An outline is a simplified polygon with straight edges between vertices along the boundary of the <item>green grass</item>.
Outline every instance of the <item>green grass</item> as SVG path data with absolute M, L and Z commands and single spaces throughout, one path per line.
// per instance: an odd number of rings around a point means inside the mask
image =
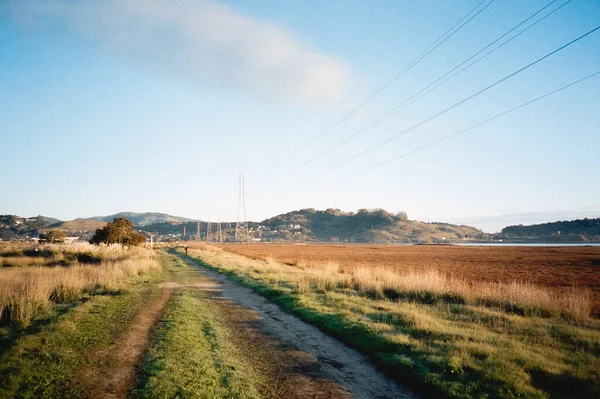
M 110 367 L 110 364 L 99 364 L 99 358 L 95 354 L 113 344 L 119 335 L 128 329 L 138 313 L 158 291 L 154 283 L 163 279 L 166 275 L 158 273 L 153 275 L 138 276 L 130 280 L 125 289 L 111 295 L 99 295 L 83 297 L 81 302 L 58 306 L 37 318 L 30 327 L 23 329 L 13 326 L 0 328 L 0 398 L 84 398 L 88 396 L 88 387 L 84 384 L 85 378 L 81 378 L 81 371 L 91 367 Z
M 236 356 L 235 350 L 227 345 L 227 333 L 217 320 L 218 316 L 211 307 L 210 303 L 199 290 L 183 288 L 177 290 L 168 305 L 155 337 L 155 343 L 145 357 L 138 386 L 133 396 L 139 398 L 259 398 L 258 392 L 254 384 L 253 373 L 246 371 L 250 368 Z
M 134 396 L 140 398 L 259 398 L 256 384 L 262 379 L 253 373 L 251 368 L 233 346 L 229 345 L 228 330 L 218 322 L 220 315 L 203 291 L 193 288 L 178 288 L 168 303 L 155 335 L 154 343 L 145 357 Z M 163 259 L 172 274 L 172 280 L 181 283 L 196 281 L 199 277 L 198 272 L 181 261 L 165 255 Z
M 503 398 L 522 397 L 535 398 L 600 397 L 600 321 L 592 319 L 583 324 L 573 324 L 560 317 L 525 317 L 479 306 L 461 304 L 435 303 L 427 304 L 409 301 L 393 301 L 362 296 L 350 289 L 329 288 L 324 290 L 313 287 L 298 290 L 298 282 L 303 277 L 300 269 L 282 265 L 274 265 L 219 251 L 198 252 L 200 259 L 191 258 L 201 265 L 226 274 L 272 300 L 283 308 L 366 354 L 387 374 L 427 397 L 479 398 L 494 397 Z

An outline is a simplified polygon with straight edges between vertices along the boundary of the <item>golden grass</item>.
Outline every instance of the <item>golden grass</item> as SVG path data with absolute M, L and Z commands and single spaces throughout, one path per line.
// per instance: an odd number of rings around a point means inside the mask
M 292 311 L 357 347 L 387 368 L 405 384 L 414 381 L 433 386 L 453 397 L 561 397 L 562 393 L 580 392 L 580 397 L 597 397 L 600 390 L 598 347 L 600 332 L 600 320 L 590 316 L 593 298 L 588 288 L 571 287 L 567 292 L 516 280 L 499 282 L 470 281 L 432 268 L 399 271 L 390 267 L 360 266 L 345 267 L 344 263 L 300 260 L 293 265 L 250 258 L 205 246 L 202 250 L 190 249 L 190 255 L 217 269 L 229 272 Z M 441 396 L 426 391 L 424 396 L 431 397 Z
M 83 265 L 76 262 L 67 267 L 55 267 L 41 266 L 37 257 L 34 262 L 21 265 L 26 267 L 5 267 L 0 270 L 0 313 L 5 321 L 15 323 L 22 327 L 28 326 L 36 315 L 50 309 L 53 304 L 76 301 L 83 293 L 106 292 L 113 292 L 125 287 L 128 277 L 158 270 L 160 266 L 153 258 L 154 251 L 143 248 L 126 248 L 115 246 L 94 246 L 87 244 L 69 244 L 61 245 L 43 246 L 46 250 L 50 249 L 56 252 L 74 252 L 92 254 L 101 256 L 101 263 L 97 265 Z M 31 258 L 23 257 L 23 262 L 28 262 Z
M 597 267 L 600 261 L 600 247 L 505 247 L 483 246 L 479 247 L 451 246 L 338 245 L 321 245 L 311 244 L 302 246 L 290 244 L 257 244 L 250 245 L 226 244 L 220 246 L 228 251 L 256 259 L 263 259 L 268 256 L 288 265 L 300 265 L 315 262 L 337 261 L 345 271 L 358 267 L 368 267 L 372 269 L 389 268 L 402 273 L 417 270 L 434 269 L 444 274 L 466 279 L 470 283 L 494 283 L 499 282 L 510 283 L 514 281 L 525 283 L 529 282 L 566 296 L 572 291 L 572 287 L 590 287 L 594 304 L 593 314 L 600 317 L 600 274 Z
M 341 270 L 336 262 L 316 263 L 304 268 L 310 282 L 320 291 L 329 291 L 339 288 L 351 288 L 363 295 L 372 297 L 421 302 L 446 302 L 502 308 L 509 312 L 546 314 L 556 316 L 560 315 L 580 321 L 590 317 L 593 306 L 592 292 L 586 288 L 573 287 L 565 294 L 564 290 L 555 290 L 551 288 L 538 286 L 529 282 L 512 281 L 508 282 L 470 282 L 465 279 L 447 275 L 435 269 L 430 269 L 401 272 L 388 268 L 359 267 L 347 270 Z
M 402 271 L 388 267 L 358 266 L 346 267 L 335 261 L 308 261 L 300 258 L 294 266 L 282 264 L 270 256 L 266 256 L 264 263 L 248 262 L 248 267 L 259 273 L 275 273 L 274 280 L 280 280 L 285 273 L 287 279 L 291 278 L 298 292 L 305 293 L 312 289 L 321 292 L 349 289 L 360 295 L 378 299 L 387 299 L 407 302 L 430 303 L 456 303 L 500 309 L 507 312 L 527 315 L 560 316 L 570 320 L 583 321 L 589 318 L 592 314 L 594 304 L 592 292 L 586 287 L 572 287 L 568 290 L 539 286 L 532 283 L 515 280 L 500 282 L 473 282 L 461 277 L 450 275 L 434 268 L 407 270 Z M 216 253 L 223 252 L 221 248 L 203 245 L 190 249 L 191 253 L 198 250 Z
M 41 257 L 16 256 L 7 256 L 5 257 L 0 257 L 0 267 L 19 267 L 39 265 L 39 266 L 48 264 L 48 259 Z

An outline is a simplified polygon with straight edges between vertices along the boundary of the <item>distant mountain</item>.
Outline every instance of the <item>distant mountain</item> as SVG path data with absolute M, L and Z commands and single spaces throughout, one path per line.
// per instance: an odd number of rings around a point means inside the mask
M 98 216 L 87 218 L 79 218 L 74 220 L 92 220 L 104 222 L 112 222 L 115 218 L 119 218 L 123 217 L 128 219 L 132 222 L 134 226 L 145 226 L 162 223 L 173 223 L 190 222 L 195 221 L 192 219 L 170 215 L 162 213 L 146 212 L 147 213 L 124 212 L 119 213 L 107 216 Z
M 509 226 L 502 229 L 500 236 L 504 239 L 515 240 L 515 239 L 528 241 L 545 242 L 580 242 L 593 241 L 600 242 L 600 218 L 590 219 L 579 219 L 571 221 L 561 221 L 524 226 L 520 225 Z
M 96 229 L 100 229 L 104 227 L 107 223 L 102 221 L 95 220 L 91 220 L 75 219 L 77 220 L 68 221 L 61 224 L 57 227 L 62 230 L 82 232 L 87 231 L 95 231 Z

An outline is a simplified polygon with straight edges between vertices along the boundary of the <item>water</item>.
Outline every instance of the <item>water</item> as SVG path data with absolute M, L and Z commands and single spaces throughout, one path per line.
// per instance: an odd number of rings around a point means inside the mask
M 504 246 L 506 247 L 510 246 L 527 247 L 585 247 L 587 246 L 600 247 L 600 243 L 596 242 L 567 243 L 512 243 L 508 242 L 504 243 L 495 242 L 493 243 L 452 243 L 452 245 L 461 246 L 495 246 L 500 247 Z

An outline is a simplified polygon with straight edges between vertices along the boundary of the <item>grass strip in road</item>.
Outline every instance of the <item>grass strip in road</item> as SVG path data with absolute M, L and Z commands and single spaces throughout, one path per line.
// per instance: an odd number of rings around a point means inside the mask
M 165 311 L 156 331 L 153 345 L 145 356 L 134 397 L 141 398 L 259 398 L 256 385 L 261 380 L 243 360 L 229 342 L 228 331 L 218 322 L 219 314 L 204 292 L 196 288 L 177 288 L 166 306 Z M 171 258 L 167 260 L 169 270 L 173 272 L 173 280 L 179 282 L 189 282 L 193 279 L 194 269 L 182 261 Z
M 522 397 L 537 398 L 560 397 L 600 397 L 600 322 L 592 319 L 582 325 L 572 324 L 561 318 L 525 317 L 479 306 L 460 304 L 429 304 L 364 297 L 350 289 L 332 285 L 328 287 L 300 286 L 306 277 L 303 270 L 275 262 L 253 260 L 217 249 L 197 250 L 190 250 L 191 259 L 203 266 L 228 275 L 239 282 L 250 287 L 287 310 L 369 356 L 383 371 L 400 382 L 427 397 L 479 398 L 484 397 Z

